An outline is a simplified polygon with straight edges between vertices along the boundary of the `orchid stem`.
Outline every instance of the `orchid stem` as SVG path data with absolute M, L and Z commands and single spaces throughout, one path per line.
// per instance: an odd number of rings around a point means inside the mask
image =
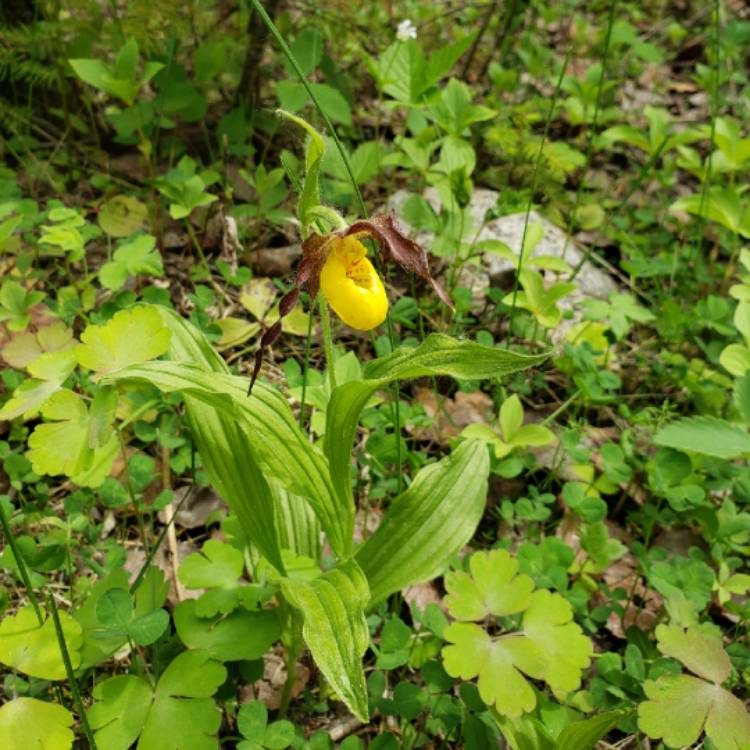
M 335 360 L 331 331 L 330 319 L 327 301 L 321 291 L 318 294 L 318 303 L 321 319 L 329 383 L 331 394 L 336 387 Z

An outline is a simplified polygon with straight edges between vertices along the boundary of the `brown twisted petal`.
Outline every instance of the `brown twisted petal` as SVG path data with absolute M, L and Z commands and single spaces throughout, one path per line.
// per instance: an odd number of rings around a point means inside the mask
M 372 217 L 371 219 L 358 221 L 352 224 L 341 236 L 356 236 L 366 235 L 370 236 L 378 242 L 384 262 L 393 260 L 406 270 L 415 274 L 428 281 L 443 302 L 452 308 L 452 302 L 440 283 L 433 278 L 429 268 L 429 264 L 426 250 L 415 242 L 404 235 L 392 213 Z

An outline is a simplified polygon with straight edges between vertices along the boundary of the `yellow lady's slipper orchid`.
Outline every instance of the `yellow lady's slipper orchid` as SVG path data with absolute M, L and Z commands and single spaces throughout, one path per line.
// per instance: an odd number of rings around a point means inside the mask
M 320 276 L 320 286 L 328 302 L 342 321 L 354 329 L 363 330 L 370 330 L 385 320 L 388 308 L 388 302 L 385 290 L 380 277 L 367 257 L 367 250 L 360 241 L 350 236 L 335 236 L 331 238 L 332 245 Z

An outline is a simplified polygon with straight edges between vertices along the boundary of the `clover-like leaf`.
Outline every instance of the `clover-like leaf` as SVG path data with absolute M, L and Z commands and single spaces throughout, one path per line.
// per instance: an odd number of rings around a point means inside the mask
M 50 617 L 40 624 L 33 607 L 27 606 L 14 615 L 5 617 L 0 624 L 0 661 L 12 668 L 34 677 L 49 680 L 61 680 L 67 678 L 53 622 Z M 73 668 L 80 664 L 80 649 L 82 642 L 82 628 L 68 613 L 60 611 L 59 615 L 62 629 Z
M 89 710 L 87 715 L 99 746 L 111 750 L 128 750 L 139 735 L 137 750 L 215 750 L 217 743 L 216 735 L 221 722 L 221 714 L 211 697 L 226 678 L 226 669 L 204 651 L 189 651 L 181 654 L 172 661 L 161 676 L 155 690 L 142 678 L 131 675 L 123 675 L 108 679 L 95 687 L 94 698 L 98 701 Z
M 137 307 L 132 309 L 119 311 L 105 325 L 89 325 L 81 335 L 82 344 L 77 347 L 76 354 L 79 364 L 99 375 L 115 372 L 127 366 L 151 360 L 166 352 L 170 341 L 170 331 L 164 324 L 157 310 L 152 307 Z
M 169 623 L 169 616 L 166 610 L 158 608 L 141 615 L 135 614 L 130 594 L 126 589 L 114 587 L 105 592 L 98 600 L 96 606 L 96 616 L 100 623 L 105 629 L 104 633 L 105 637 L 128 636 L 138 645 L 145 646 L 152 644 L 162 635 Z
M 446 589 L 450 594 L 444 599 L 451 613 L 457 620 L 481 620 L 489 615 L 504 616 L 523 611 L 529 606 L 534 585 L 532 579 L 525 575 L 517 575 L 518 563 L 506 550 L 493 550 L 488 552 L 480 552 L 473 555 L 470 561 L 471 576 L 461 571 L 453 572 L 446 575 L 445 580 Z
M 237 750 L 283 750 L 290 745 L 295 735 L 294 725 L 289 720 L 281 720 L 268 724 L 268 712 L 266 706 L 260 701 L 254 700 L 241 706 L 237 718 L 237 725 L 238 729 L 245 739 L 237 745 Z
M 36 750 L 68 750 L 73 746 L 74 734 L 70 728 L 73 723 L 73 715 L 62 706 L 29 697 L 19 697 L 0 706 L 0 746 L 5 750 L 28 750 L 32 747 Z
M 545 681 L 559 698 L 576 689 L 593 653 L 592 644 L 573 620 L 572 606 L 561 595 L 542 589 L 533 592 L 533 582 L 527 575 L 517 575 L 517 562 L 505 549 L 474 553 L 470 561 L 471 576 L 461 572 L 446 575 L 447 603 L 450 613 L 458 620 L 482 620 L 489 614 L 501 617 L 523 612 L 521 630 L 502 631 L 492 636 L 476 623 L 454 622 L 445 630 L 444 637 L 450 644 L 443 649 L 444 666 L 449 675 L 466 679 L 478 678 L 478 688 L 483 700 L 504 716 L 516 718 L 536 707 L 536 695 L 526 677 Z
M 656 631 L 659 650 L 664 654 L 679 660 L 699 677 L 685 674 L 668 674 L 646 682 L 644 688 L 648 700 L 638 706 L 638 721 L 640 729 L 654 739 L 662 739 L 670 748 L 694 745 L 703 730 L 718 750 L 743 750 L 750 747 L 750 717 L 743 703 L 720 684 L 728 678 L 731 671 L 731 663 L 719 637 L 693 627 L 685 628 L 673 625 L 660 625 Z
M 161 256 L 155 246 L 156 240 L 151 234 L 142 234 L 120 245 L 114 253 L 112 260 L 104 264 L 99 271 L 99 278 L 104 287 L 111 290 L 118 290 L 123 286 L 129 277 L 141 274 L 147 274 L 151 276 L 162 276 L 164 272 Z

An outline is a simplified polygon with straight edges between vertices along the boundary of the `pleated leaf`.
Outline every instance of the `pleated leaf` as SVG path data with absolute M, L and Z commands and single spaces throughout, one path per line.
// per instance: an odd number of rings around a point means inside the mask
M 325 457 L 312 445 L 299 428 L 283 395 L 270 386 L 258 381 L 251 397 L 246 396 L 246 379 L 219 372 L 209 372 L 186 362 L 149 362 L 125 368 L 108 376 L 110 381 L 147 382 L 166 392 L 181 392 L 192 406 L 193 400 L 220 412 L 235 423 L 241 432 L 235 436 L 247 443 L 247 450 L 237 454 L 219 445 L 222 458 L 226 458 L 225 469 L 239 481 L 246 481 L 244 472 L 253 470 L 241 462 L 251 456 L 259 468 L 257 476 L 273 477 L 287 491 L 304 497 L 309 501 L 328 536 L 331 546 L 340 557 L 346 557 L 351 547 L 351 510 L 339 506 L 331 481 Z M 215 449 L 221 438 L 219 431 L 206 435 L 206 450 Z M 201 409 L 192 423 L 200 430 L 207 432 L 200 423 L 201 419 L 209 419 L 209 412 Z M 221 422 L 221 430 L 225 431 L 225 423 Z M 232 449 L 240 447 L 233 443 Z
M 311 581 L 285 579 L 282 583 L 282 590 L 288 602 L 302 612 L 304 618 L 303 637 L 321 671 L 337 694 L 357 717 L 364 722 L 368 722 L 368 701 L 362 659 L 370 640 L 364 612 L 370 597 L 367 580 L 355 561 L 349 560 Z
M 414 583 L 430 580 L 442 572 L 450 559 L 470 540 L 483 514 L 487 492 L 489 459 L 486 445 L 476 441 L 464 441 L 446 458 L 419 471 L 408 489 L 394 500 L 375 533 L 357 550 L 356 558 L 369 583 L 372 606 L 394 592 Z
M 351 485 L 350 466 L 354 439 L 361 411 L 374 392 L 395 381 L 427 376 L 449 376 L 459 379 L 484 379 L 497 378 L 526 369 L 544 361 L 548 355 L 524 355 L 460 340 L 441 334 L 431 334 L 416 348 L 403 347 L 389 355 L 370 361 L 364 369 L 364 379 L 343 384 L 334 390 L 327 411 L 325 450 L 330 466 L 331 476 L 342 507 L 354 507 Z

